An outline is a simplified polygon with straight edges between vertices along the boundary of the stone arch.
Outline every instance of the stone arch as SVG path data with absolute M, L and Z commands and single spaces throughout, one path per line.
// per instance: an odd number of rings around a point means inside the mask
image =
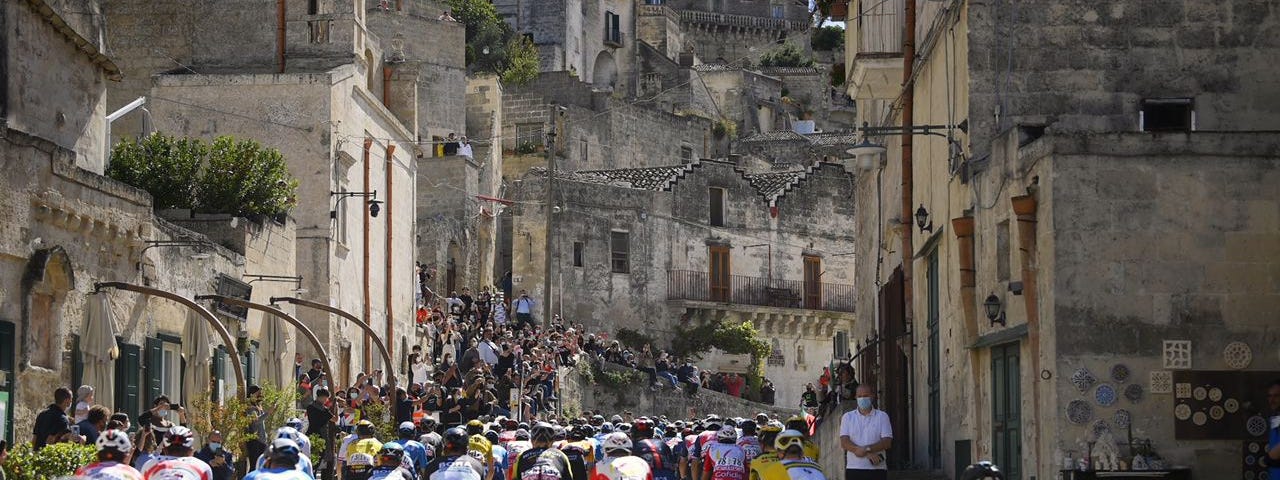
M 367 67 L 366 87 L 368 91 L 376 96 L 377 74 L 378 66 L 373 53 L 370 49 L 365 49 L 364 57 Z
M 614 89 L 618 75 L 616 63 L 612 54 L 606 51 L 602 51 L 595 60 L 592 72 L 592 84 L 597 88 L 602 88 Z
M 24 368 L 34 366 L 56 370 L 61 369 L 62 339 L 62 313 L 67 293 L 75 287 L 74 271 L 69 256 L 61 246 L 36 251 L 29 260 L 22 279 L 22 328 L 24 333 L 22 345 L 22 364 Z

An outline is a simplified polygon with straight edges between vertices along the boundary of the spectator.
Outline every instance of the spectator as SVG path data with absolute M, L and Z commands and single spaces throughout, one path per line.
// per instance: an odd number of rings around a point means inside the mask
M 455 18 L 451 16 L 450 11 L 446 10 L 439 16 L 438 15 L 438 20 L 445 21 L 456 21 L 456 19 Z
M 91 444 L 96 442 L 100 432 L 105 430 L 108 419 L 111 413 L 105 406 L 99 405 L 93 405 L 89 410 L 85 419 L 77 424 L 79 434 L 84 437 L 85 444 Z
M 77 390 L 77 400 L 75 407 L 73 421 L 78 424 L 86 419 L 89 411 L 94 401 L 95 389 L 89 385 L 81 385 Z
M 474 159 L 473 149 L 467 137 L 464 134 L 461 138 L 461 143 L 458 154 L 466 157 L 470 159 Z
M 420 346 L 414 346 L 414 352 L 410 354 L 409 359 L 411 377 L 410 378 L 412 384 L 424 384 L 430 381 L 430 377 L 429 366 L 425 360 Z
M 519 298 L 512 304 L 515 310 L 517 323 L 514 327 L 518 330 L 523 330 L 526 326 L 533 327 L 534 323 L 532 314 L 534 305 L 534 301 L 528 295 L 527 290 L 521 290 Z
M 261 406 L 263 395 L 258 385 L 249 385 L 246 390 L 247 398 L 249 405 L 247 412 L 250 421 L 248 429 L 249 439 L 245 441 L 244 448 L 245 458 L 257 458 L 266 452 L 267 444 L 267 435 L 265 420 L 269 412 Z M 301 368 L 301 356 L 296 357 L 297 367 Z
M 745 385 L 745 378 L 734 373 L 730 373 L 725 379 L 725 383 L 726 393 L 735 397 L 742 397 L 743 389 Z
M 459 145 L 457 135 L 451 132 L 448 135 L 443 146 L 443 152 L 445 156 L 451 156 L 458 155 Z M 445 12 L 446 16 L 449 12 Z M 452 20 L 452 17 L 448 18 Z
M 325 436 L 328 430 L 328 425 L 336 421 L 336 417 L 330 410 L 327 405 L 330 400 L 330 393 L 327 388 L 319 387 L 315 389 L 315 397 L 314 401 L 307 405 L 305 412 L 308 421 L 306 435 L 318 435 Z
M 231 480 L 235 478 L 234 460 L 231 452 L 222 447 L 223 437 L 220 431 L 215 430 L 210 433 L 206 443 L 194 456 L 209 465 L 213 473 L 212 480 Z
M 761 394 L 761 402 L 770 405 L 774 405 L 776 400 L 776 392 L 775 388 L 770 380 L 766 378 L 763 378 L 760 392 Z
M 65 442 L 83 443 L 83 438 L 73 433 L 71 429 L 71 419 L 66 413 L 72 404 L 72 393 L 68 387 L 58 387 L 54 393 L 54 403 L 50 404 L 47 409 L 43 411 L 36 417 L 33 432 L 33 449 L 37 451 L 41 449 L 47 444 Z
M 816 408 L 818 405 L 818 400 L 814 385 L 811 383 L 806 384 L 805 390 L 802 394 L 802 407 L 807 408 Z

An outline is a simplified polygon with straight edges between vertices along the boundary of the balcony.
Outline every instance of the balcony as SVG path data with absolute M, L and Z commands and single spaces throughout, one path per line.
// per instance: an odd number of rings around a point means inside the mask
M 857 20 L 848 25 L 848 34 L 854 42 L 846 52 L 846 64 L 850 65 L 846 85 L 850 97 L 857 99 L 874 99 L 895 98 L 900 90 L 903 64 L 902 53 L 904 0 L 888 0 L 875 2 L 858 1 L 849 7 L 857 10 Z
M 681 20 L 685 23 L 727 27 L 750 30 L 787 31 L 803 31 L 810 27 L 809 22 L 805 21 L 720 13 L 691 10 L 681 10 L 679 14 Z
M 668 300 L 682 300 L 719 303 L 733 305 L 744 305 L 840 312 L 854 312 L 855 289 L 853 285 L 822 283 L 809 283 L 802 281 L 769 279 L 758 277 L 730 275 L 713 283 L 711 275 L 706 272 L 682 270 L 670 270 L 668 274 Z
M 624 35 L 621 31 L 615 30 L 605 32 L 603 43 L 607 46 L 618 48 L 622 47 L 624 43 Z

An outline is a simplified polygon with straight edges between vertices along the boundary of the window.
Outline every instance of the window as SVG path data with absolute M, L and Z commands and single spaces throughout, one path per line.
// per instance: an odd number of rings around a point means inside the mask
M 685 161 L 692 161 L 693 157 L 693 151 L 692 147 L 685 145 L 687 146 L 681 146 L 680 151 L 681 159 Z
M 991 348 L 992 406 L 992 455 L 994 460 L 1005 467 L 1005 478 L 1012 479 L 1021 478 L 1021 433 L 1020 404 L 1022 397 L 1020 386 L 1020 345 L 1015 343 L 996 346 Z
M 168 397 L 171 403 L 182 403 L 182 383 L 183 361 L 180 341 L 178 337 L 162 335 L 146 339 L 147 358 L 146 371 L 149 396 L 145 405 L 149 406 L 157 398 L 162 395 Z M 168 420 L 177 423 L 176 410 L 171 412 L 172 417 Z
M 709 285 L 712 301 L 719 302 L 731 302 L 731 268 L 729 247 L 723 245 L 709 246 Z
M 822 273 L 821 266 L 821 258 L 813 255 L 803 255 L 803 278 L 804 304 L 806 309 L 819 309 L 822 305 L 822 296 L 820 278 Z
M 582 137 L 580 140 L 581 160 L 584 165 L 589 161 L 589 143 L 586 137 Z
M 307 11 L 309 15 L 315 15 L 319 13 L 319 0 L 308 0 L 308 6 Z
M 630 254 L 629 241 L 629 232 L 619 231 L 613 231 L 610 236 L 611 258 L 611 273 L 629 273 L 630 269 L 629 258 Z
M 620 28 L 620 16 L 612 12 L 606 12 L 605 17 L 604 26 L 605 30 L 604 35 L 604 43 L 607 45 L 618 46 L 622 46 L 622 34 Z
M 27 264 L 21 287 L 29 307 L 25 309 L 23 326 L 27 331 L 26 337 L 22 343 L 25 360 L 31 365 L 56 370 L 61 369 L 61 360 L 65 347 L 61 331 L 64 302 L 67 292 L 74 288 L 72 267 L 69 257 L 60 246 L 49 249 L 41 249 L 32 254 Z
M 1010 248 L 1009 244 L 1010 226 L 1009 221 L 1006 220 L 999 223 L 997 229 L 996 249 L 997 261 L 997 280 L 1000 282 L 1007 282 L 1010 277 Z
M 516 124 L 516 154 L 528 154 L 535 153 L 538 147 L 542 146 L 542 132 L 543 124 L 540 123 Z
M 1139 116 L 1140 131 L 1156 132 L 1161 131 L 1185 132 L 1195 130 L 1195 119 L 1194 104 L 1192 98 L 1161 98 L 1142 100 Z
M 573 267 L 584 267 L 584 257 L 583 253 L 584 247 L 584 242 L 573 242 Z
M 785 10 L 783 5 L 772 5 L 772 14 L 773 18 L 779 18 L 777 19 L 785 18 Z
M 125 344 L 122 339 L 116 338 L 120 351 L 119 356 L 115 364 L 115 385 L 114 406 L 117 411 L 128 412 L 141 412 L 141 405 L 140 398 L 142 382 L 142 348 L 136 345 Z
M 709 190 L 709 222 L 712 227 L 720 227 L 724 226 L 724 206 L 725 192 L 724 188 L 712 187 Z

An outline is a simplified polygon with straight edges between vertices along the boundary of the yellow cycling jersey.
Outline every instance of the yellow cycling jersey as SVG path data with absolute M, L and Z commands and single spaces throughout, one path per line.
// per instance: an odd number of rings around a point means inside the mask
M 366 454 L 376 459 L 382 448 L 383 443 L 374 438 L 367 438 L 357 440 L 348 447 L 348 458 L 352 455 L 360 453 Z
M 490 441 L 482 435 L 477 435 L 470 436 L 468 446 L 468 454 L 480 461 L 487 466 L 493 463 L 494 460 L 492 450 L 492 445 Z
M 815 443 L 808 439 L 803 439 L 803 455 L 814 462 L 818 462 L 820 459 L 820 449 Z
M 789 475 L 787 469 L 780 460 L 776 452 L 765 452 L 750 461 L 750 480 L 789 480 Z

